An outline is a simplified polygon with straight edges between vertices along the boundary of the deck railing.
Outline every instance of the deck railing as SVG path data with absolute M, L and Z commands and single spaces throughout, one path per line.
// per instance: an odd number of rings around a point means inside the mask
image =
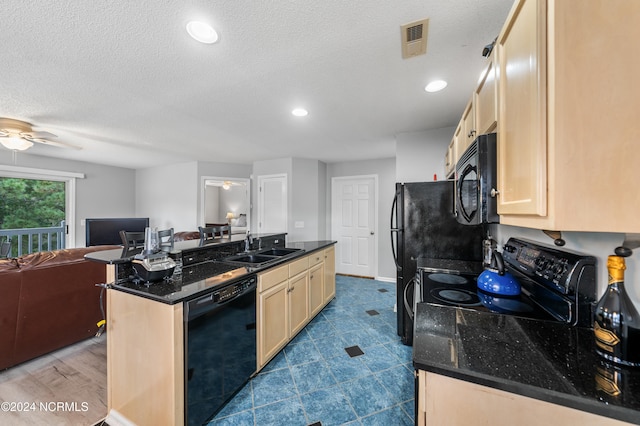
M 56 250 L 65 248 L 65 242 L 66 226 L 65 221 L 61 221 L 59 226 L 55 227 L 30 228 L 14 229 L 4 229 L 0 230 L 0 243 L 10 242 L 10 248 L 7 257 L 15 257 L 36 252 Z

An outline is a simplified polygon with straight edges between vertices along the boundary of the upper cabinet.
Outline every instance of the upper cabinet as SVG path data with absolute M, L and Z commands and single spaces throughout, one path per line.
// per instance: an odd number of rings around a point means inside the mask
M 637 209 L 640 204 L 640 191 L 634 184 L 640 162 L 640 127 L 634 122 L 640 112 L 638 81 L 640 74 L 640 57 L 634 53 L 640 42 L 640 26 L 636 22 L 640 12 L 640 2 L 624 0 L 583 0 L 575 2 L 560 0 L 517 0 L 497 40 L 498 77 L 498 207 L 502 224 L 553 230 L 639 233 L 640 225 Z
M 462 127 L 462 136 L 459 140 L 458 155 L 461 156 L 469 145 L 474 141 L 477 136 L 475 116 L 475 105 L 472 97 L 465 109 L 463 114 L 461 123 Z
M 488 134 L 496 131 L 498 111 L 498 96 L 496 76 L 496 56 L 494 50 L 489 58 L 489 62 L 482 74 L 482 76 L 473 96 L 473 100 L 475 113 L 475 127 L 477 130 L 477 135 Z
M 497 74 L 496 70 L 494 50 L 489 57 L 489 62 L 483 73 L 480 81 L 469 102 L 465 108 L 462 116 L 453 136 L 445 156 L 445 175 L 449 178 L 453 178 L 455 174 L 455 167 L 458 160 L 462 155 L 468 146 L 476 139 L 478 135 L 495 132 L 497 123 Z
M 525 0 L 516 3 L 502 32 L 497 40 L 496 47 L 498 51 L 500 71 L 499 133 L 500 137 L 498 147 L 498 210 L 500 215 L 515 214 L 546 216 L 547 210 L 546 113 L 545 109 L 546 93 L 546 82 L 545 61 L 546 57 L 544 24 L 546 12 L 544 0 Z M 505 222 L 501 215 L 501 224 Z

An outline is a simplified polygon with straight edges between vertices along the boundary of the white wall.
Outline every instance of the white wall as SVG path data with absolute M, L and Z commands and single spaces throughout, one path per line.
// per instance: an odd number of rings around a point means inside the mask
M 456 127 L 447 127 L 427 131 L 412 133 L 401 133 L 396 136 L 396 182 L 420 182 L 433 181 L 436 174 L 438 180 L 445 180 L 445 154 Z
M 307 241 L 319 239 L 319 222 L 324 221 L 324 216 L 319 216 L 319 212 L 320 198 L 325 199 L 325 193 L 319 194 L 319 161 L 315 160 L 302 159 L 294 158 L 292 164 L 292 175 L 290 191 L 291 208 L 289 214 L 289 233 L 287 237 L 287 241 Z
M 220 205 L 219 195 L 221 188 L 216 186 L 205 186 L 205 206 L 204 210 L 205 212 L 204 223 L 220 223 Z
M 85 173 L 85 179 L 76 179 L 76 224 L 68 224 L 75 227 L 75 241 L 69 243 L 69 247 L 85 247 L 85 232 L 84 219 L 89 218 L 118 217 L 132 217 L 136 215 L 135 208 L 135 171 L 131 169 L 101 165 L 91 163 L 60 159 L 19 152 L 15 166 L 70 172 Z M 11 151 L 1 148 L 0 153 L 0 164 L 14 166 Z
M 340 177 L 366 175 L 378 175 L 378 201 L 377 220 L 378 226 L 376 230 L 378 251 L 378 278 L 394 281 L 396 280 L 396 269 L 392 254 L 390 241 L 390 221 L 391 207 L 395 193 L 396 171 L 396 161 L 393 157 L 388 159 L 333 163 L 327 165 L 326 214 L 326 238 L 331 240 L 331 187 L 330 182 L 333 177 Z
M 162 229 L 174 228 L 175 232 L 197 230 L 198 222 L 198 201 L 199 197 L 198 188 L 197 162 L 188 162 L 171 165 L 136 170 L 136 215 L 150 218 L 150 226 Z
M 194 161 L 165 166 L 136 170 L 136 215 L 150 218 L 150 225 L 162 229 L 173 227 L 176 232 L 185 231 L 197 231 L 199 225 L 204 225 L 204 218 L 200 219 L 200 212 L 202 176 L 212 176 L 249 178 L 251 166 L 245 165 Z

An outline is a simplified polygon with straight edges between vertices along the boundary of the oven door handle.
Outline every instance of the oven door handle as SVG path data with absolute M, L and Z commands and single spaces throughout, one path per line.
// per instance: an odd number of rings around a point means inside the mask
M 411 279 L 407 284 L 405 287 L 404 292 L 403 298 L 405 309 L 409 316 L 412 321 L 414 320 L 414 314 L 413 309 L 411 305 L 408 300 L 408 291 L 411 287 L 412 290 L 415 283 L 415 279 Z

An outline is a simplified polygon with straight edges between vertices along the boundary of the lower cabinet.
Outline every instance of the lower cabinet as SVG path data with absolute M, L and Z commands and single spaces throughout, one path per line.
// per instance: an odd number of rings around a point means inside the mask
M 432 373 L 418 370 L 418 387 L 416 425 L 448 425 L 480 424 L 529 426 L 547 424 L 579 425 L 584 426 L 627 425 L 628 423 L 590 413 L 508 392 Z M 460 410 L 460 401 L 465 401 L 464 410 Z
M 257 352 L 257 370 L 261 369 L 299 332 L 306 326 L 309 322 L 335 295 L 335 251 L 332 247 L 323 251 L 319 251 L 258 275 L 257 328 L 258 333 Z M 331 270 L 333 275 L 329 276 Z
M 325 267 L 324 262 L 310 267 L 309 272 L 310 301 L 311 317 L 315 316 L 324 306 L 324 271 Z
M 324 300 L 325 304 L 329 303 L 335 296 L 336 292 L 336 281 L 335 277 L 336 273 L 335 262 L 335 248 L 336 247 L 332 246 L 324 250 L 324 271 L 323 292 Z
M 183 425 L 185 412 L 184 397 L 184 386 L 185 380 L 183 304 L 169 305 L 109 288 L 107 295 L 107 404 L 111 414 L 115 411 L 133 424 L 144 425 Z

